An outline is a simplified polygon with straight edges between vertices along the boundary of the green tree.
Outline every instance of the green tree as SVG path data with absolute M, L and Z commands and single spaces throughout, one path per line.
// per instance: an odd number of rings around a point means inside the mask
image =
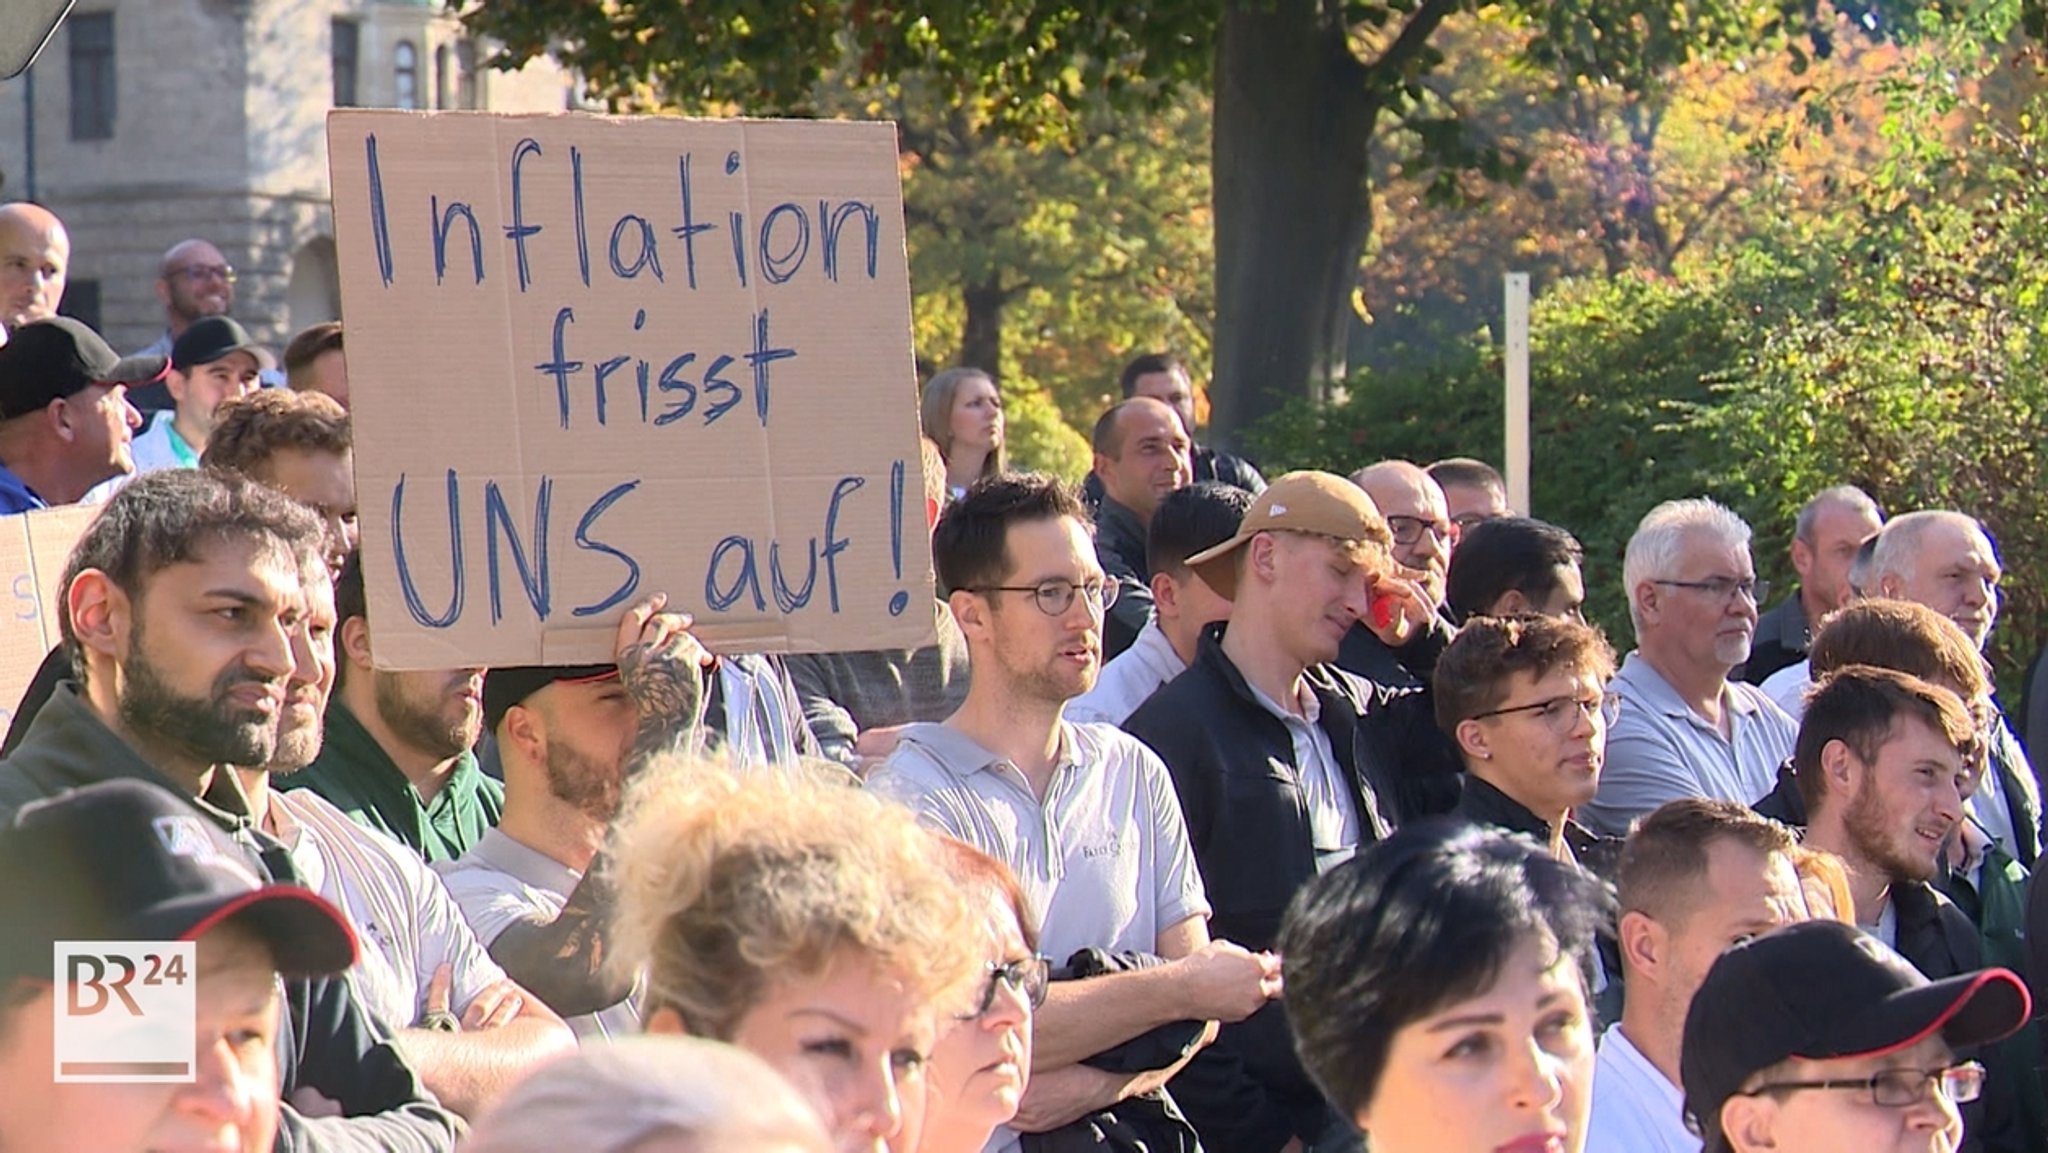
M 1516 160 L 1466 133 L 1458 108 L 1426 85 L 1445 63 L 1440 37 L 1448 22 L 1482 8 L 1478 0 L 1187 0 L 1133 6 L 1090 0 L 819 0 L 801 5 L 728 0 L 484 0 L 466 5 L 468 27 L 503 46 L 500 61 L 517 62 L 550 51 L 581 72 L 595 91 L 625 102 L 652 99 L 689 108 L 737 106 L 753 112 L 810 112 L 823 74 L 850 56 L 866 79 L 920 76 L 964 109 L 972 124 L 1023 135 L 1078 132 L 1077 112 L 1098 96 L 1141 110 L 1163 107 L 1187 84 L 1214 91 L 1215 434 L 1225 443 L 1291 396 L 1318 395 L 1342 376 L 1358 268 L 1370 229 L 1370 153 L 1392 132 L 1414 140 L 1414 154 L 1452 179 L 1462 169 L 1510 177 Z M 1814 0 L 1704 0 L 1678 7 L 1663 0 L 1501 0 L 1488 6 L 1532 31 L 1520 56 L 1549 76 L 1636 88 L 1695 55 L 1800 35 L 1818 11 Z M 1913 0 L 1864 0 L 1855 6 L 1918 9 Z

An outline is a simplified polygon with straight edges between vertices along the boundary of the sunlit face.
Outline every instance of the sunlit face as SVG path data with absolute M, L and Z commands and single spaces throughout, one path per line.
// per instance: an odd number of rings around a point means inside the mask
M 292 639 L 294 669 L 288 681 L 275 755 L 268 769 L 285 775 L 307 766 L 319 755 L 324 738 L 323 716 L 338 671 L 335 649 L 336 613 L 332 582 L 325 571 L 308 572 L 304 584 L 305 612 Z
M 372 669 L 374 705 L 381 721 L 400 741 L 422 753 L 440 759 L 452 758 L 473 747 L 481 732 L 483 671 L 480 667 L 451 670 L 395 672 Z
M 234 274 L 226 259 L 216 247 L 203 241 L 194 241 L 179 246 L 163 273 L 162 282 L 168 311 L 186 324 L 205 317 L 224 315 L 230 311 L 234 300 Z
M 1449 519 L 1463 531 L 1482 521 L 1508 516 L 1512 511 L 1508 505 L 1505 492 L 1496 486 L 1486 485 L 1441 484 Z
M 1845 744 L 1832 745 L 1847 758 L 1856 784 L 1842 821 L 1851 852 L 1884 875 L 1900 881 L 1927 881 L 1935 877 L 1945 842 L 1962 817 L 1964 794 L 1975 768 L 1938 731 L 1917 717 L 1901 716 L 1895 721 L 1891 736 L 1878 750 L 1874 761 L 1866 765 Z
M 1733 1098 L 1722 1108 L 1721 1125 L 1737 1153 L 1758 1153 L 1796 1150 L 1800 1153 L 1954 1153 L 1960 1146 L 1964 1129 L 1957 1105 L 1940 1092 L 1930 1092 L 1911 1106 L 1879 1106 L 1866 1089 L 1799 1089 Z M 1937 1035 L 1892 1055 L 1816 1061 L 1794 1060 L 1770 1078 L 1774 1081 L 1860 1080 L 1887 1069 L 1934 1070 L 1953 1064 L 1955 1056 Z
M 1725 836 L 1707 844 L 1707 873 L 1686 886 L 1687 908 L 1667 922 L 1656 923 L 1661 942 L 1657 980 L 1644 988 L 1644 995 L 1657 997 L 1661 1018 L 1674 1024 L 1674 1036 L 1713 962 L 1729 948 L 1785 924 L 1807 919 L 1800 879 L 1790 859 L 1781 853 L 1762 851 Z M 1637 996 L 1631 984 L 1629 996 Z
M 995 1127 L 1012 1119 L 1027 1085 L 1031 1057 L 1032 1009 L 1023 991 L 999 980 L 988 1010 L 972 1021 L 947 1022 L 934 1050 L 927 1083 L 929 1092 L 923 1130 L 926 1148 L 979 1148 Z M 1031 958 L 1016 913 L 1001 893 L 990 886 L 984 894 L 991 921 L 990 964 L 999 965 Z M 892 1141 L 892 1149 L 907 1153 L 909 1148 Z
M 1264 576 L 1262 594 L 1273 596 L 1272 614 L 1277 637 L 1290 657 L 1305 665 L 1334 661 L 1344 638 L 1370 611 L 1372 590 L 1378 580 L 1377 570 L 1334 541 L 1304 534 L 1278 532 L 1255 537 L 1243 547 L 1252 551 L 1245 562 Z M 1246 582 L 1240 578 L 1240 596 Z
M 1170 493 L 1189 484 L 1192 478 L 1191 443 L 1177 416 L 1161 403 L 1141 402 L 1127 405 L 1117 416 L 1118 455 L 1097 455 L 1094 467 L 1107 495 L 1148 522 L 1160 502 Z
M 1794 539 L 1792 546 L 1792 560 L 1803 590 L 1814 594 L 1825 611 L 1831 611 L 1847 603 L 1851 596 L 1849 571 L 1862 544 L 1880 530 L 1882 523 L 1875 510 L 1835 501 L 1818 508 L 1813 521 L 1812 541 Z
M 264 482 L 314 510 L 323 520 L 329 540 L 329 567 L 338 572 L 341 558 L 358 546 L 359 534 L 351 451 L 337 453 L 315 449 L 281 448 L 269 457 Z
M 524 706 L 538 713 L 544 737 L 542 765 L 551 795 L 597 822 L 608 822 L 617 814 L 623 789 L 624 769 L 637 729 L 637 712 L 619 677 L 580 682 L 559 681 L 530 694 Z
M 289 683 L 295 669 L 294 643 L 308 609 L 300 566 L 280 548 L 248 540 L 217 540 L 187 562 L 170 565 L 149 577 L 141 596 L 130 604 L 124 650 L 117 653 L 116 708 L 124 727 L 150 741 L 161 742 L 201 765 L 261 766 L 274 760 Z
M 1131 396 L 1157 400 L 1173 410 L 1180 420 L 1184 431 L 1191 436 L 1195 425 L 1194 396 L 1191 383 L 1185 370 L 1177 367 L 1171 371 L 1148 373 L 1138 376 L 1133 382 Z
M 731 1041 L 763 1058 L 815 1104 L 841 1153 L 880 1153 L 910 1112 L 921 1116 L 926 1108 L 926 1075 L 937 1032 L 935 1009 L 863 957 L 844 951 L 819 975 L 788 977 L 771 985 L 763 998 L 741 1018 Z
M 1594 1040 L 1581 977 L 1572 958 L 1557 956 L 1549 943 L 1529 938 L 1507 957 L 1495 984 L 1485 992 L 1402 1027 L 1391 1041 L 1385 1068 L 1370 1103 L 1354 1117 L 1375 1153 L 1580 1153 L 1585 1139 L 1594 1064 Z
M 1422 469 L 1410 467 L 1379 467 L 1370 472 L 1363 487 L 1397 536 L 1393 548 L 1393 560 L 1410 570 L 1435 602 L 1442 602 L 1456 527 L 1451 520 L 1443 490 Z
M 1884 594 L 1917 602 L 1953 620 L 1982 648 L 1995 624 L 1999 603 L 1998 586 L 2003 573 L 1990 541 L 1976 528 L 1948 519 L 1925 527 L 1911 580 L 1887 573 L 1879 581 Z
M 1710 590 L 1690 586 L 1714 580 L 1755 581 L 1755 571 L 1747 545 L 1727 541 L 1711 531 L 1697 530 L 1685 533 L 1672 569 L 1661 581 L 1649 582 L 1655 608 L 1648 618 L 1658 638 L 1689 663 L 1703 667 L 1722 666 L 1729 669 L 1748 659 L 1759 613 L 1755 599 L 1738 591 L 1719 596 Z
M 1049 703 L 1068 701 L 1093 687 L 1100 669 L 1103 613 L 1078 591 L 1063 613 L 1051 616 L 1041 610 L 1031 591 L 1018 591 L 1056 580 L 1085 585 L 1106 580 L 1085 526 L 1069 517 L 1016 522 L 1007 528 L 1006 549 L 1010 569 L 1000 583 L 1014 590 L 974 593 L 986 606 L 973 623 L 962 626 L 987 638 L 991 668 L 1007 683 L 1012 694 Z
M 1001 396 L 994 383 L 986 377 L 975 376 L 962 380 L 954 392 L 949 428 L 952 452 L 992 452 L 1003 444 L 1005 430 L 1005 420 Z
M 1511 674 L 1505 699 L 1499 707 L 1510 711 L 1467 723 L 1475 727 L 1468 738 L 1481 746 L 1482 759 L 1473 760 L 1468 747 L 1467 763 L 1537 815 L 1550 822 L 1560 821 L 1569 809 L 1593 800 L 1603 762 L 1607 726 L 1600 705 L 1606 684 L 1591 671 L 1560 666 L 1538 679 L 1526 673 Z M 1539 703 L 1551 706 L 1546 709 L 1522 709 Z
M 73 449 L 81 466 L 89 468 L 98 481 L 131 474 L 134 470 L 131 446 L 132 436 L 142 423 L 140 413 L 128 402 L 126 386 L 96 384 L 79 391 L 64 401 L 74 435 Z
M 281 990 L 266 945 L 231 922 L 207 932 L 195 945 L 197 959 L 195 1080 L 185 1084 L 55 1083 L 53 1076 L 54 991 L 45 991 L 14 1011 L 0 1035 L 0 1150 L 91 1150 L 95 1153 L 266 1153 L 273 1148 L 279 1109 L 276 1045 Z
M 65 288 L 70 251 L 67 233 L 55 217 L 39 210 L 29 215 L 16 210 L 0 220 L 0 320 L 8 330 L 56 316 Z
M 226 401 L 243 397 L 257 388 L 260 367 L 254 355 L 238 350 L 206 364 L 195 365 L 182 372 L 174 370 L 168 381 L 181 424 L 202 436 L 199 447 L 203 447 L 203 437 L 211 434 L 217 408 Z

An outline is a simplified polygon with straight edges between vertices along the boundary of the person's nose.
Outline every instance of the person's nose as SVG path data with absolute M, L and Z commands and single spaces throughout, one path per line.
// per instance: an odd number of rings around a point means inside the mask
M 1540 1112 L 1552 1109 L 1562 1101 L 1562 1058 L 1543 1048 L 1533 1037 L 1512 1048 L 1507 1071 L 1509 1081 L 1507 1086 L 1510 1104 L 1517 1109 Z
M 885 1060 L 869 1064 L 843 1084 L 837 1103 L 841 1132 L 866 1133 L 879 1141 L 885 1141 L 897 1134 L 902 1122 L 900 1098 L 896 1088 L 894 1070 Z
M 175 1100 L 178 1112 L 215 1126 L 243 1124 L 254 1111 L 253 1079 L 245 1075 L 226 1039 L 216 1038 L 209 1043 L 202 1040 L 196 1048 L 193 1080 L 177 1089 Z

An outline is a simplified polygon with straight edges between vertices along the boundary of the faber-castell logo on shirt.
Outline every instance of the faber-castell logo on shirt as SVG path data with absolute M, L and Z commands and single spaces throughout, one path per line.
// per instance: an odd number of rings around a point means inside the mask
M 1115 839 L 1111 839 L 1096 845 L 1086 846 L 1081 847 L 1081 854 L 1084 859 L 1112 858 L 1119 857 L 1125 852 L 1125 842 Z

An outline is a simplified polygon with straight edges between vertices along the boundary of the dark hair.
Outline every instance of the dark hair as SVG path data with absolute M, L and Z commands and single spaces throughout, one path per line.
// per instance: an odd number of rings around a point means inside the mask
M 1907 674 L 1864 664 L 1841 667 L 1821 681 L 1809 696 L 1796 741 L 1794 759 L 1796 781 L 1809 814 L 1816 812 L 1827 793 L 1821 762 L 1822 752 L 1830 742 L 1841 741 L 1865 764 L 1876 761 L 1883 746 L 1893 738 L 1902 719 L 1916 719 L 1928 725 L 1961 753 L 1966 763 L 1975 764 L 1983 753 L 1982 740 L 1965 706 L 1954 693 Z
M 147 580 L 166 567 L 195 560 L 206 547 L 225 541 L 252 541 L 285 554 L 303 569 L 321 560 L 326 539 L 323 525 L 310 510 L 273 489 L 235 473 L 201 469 L 167 469 L 144 474 L 121 488 L 74 546 L 60 584 L 66 595 L 79 574 L 89 569 L 103 572 L 136 606 L 142 604 Z M 86 677 L 86 658 L 67 612 L 60 614 L 60 631 L 72 654 L 73 672 L 82 685 Z
M 1500 517 L 1480 522 L 1465 530 L 1451 556 L 1446 581 L 1446 601 L 1458 619 L 1487 612 L 1509 591 L 1518 591 L 1533 602 L 1545 602 L 1558 591 L 1557 568 L 1579 565 L 1584 557 L 1581 544 L 1569 531 L 1543 521 L 1521 517 Z
M 1717 799 L 1689 798 L 1671 801 L 1639 819 L 1626 837 L 1618 865 L 1617 884 L 1620 909 L 1635 911 L 1667 924 L 1680 920 L 1691 910 L 1706 878 L 1710 846 L 1718 840 L 1731 840 L 1762 853 L 1792 854 L 1796 842 L 1788 828 L 1740 804 Z
M 352 448 L 352 431 L 349 413 L 331 397 L 321 393 L 261 388 L 245 397 L 231 400 L 219 407 L 213 429 L 204 447 L 203 462 L 207 468 L 230 469 L 261 479 L 267 478 L 272 458 L 282 449 L 297 449 L 341 454 Z
M 1966 700 L 1989 694 L 1990 685 L 1981 656 L 1974 642 L 1950 619 L 1919 603 L 1886 598 L 1851 603 L 1825 618 L 1812 643 L 1810 654 L 1811 674 L 1817 680 L 1840 667 L 1859 664 L 1891 669 L 1930 681 L 1949 680 L 1959 687 Z
M 1538 680 L 1561 668 L 1591 672 L 1604 684 L 1614 671 L 1614 652 L 1598 630 L 1577 620 L 1528 614 L 1505 617 L 1477 616 L 1467 621 L 1439 658 L 1433 674 L 1434 707 L 1439 726 L 1454 738 L 1458 724 L 1500 706 L 1508 698 L 1510 677 L 1521 673 Z
M 1170 492 L 1155 509 L 1148 527 L 1147 562 L 1150 572 L 1182 576 L 1187 572 L 1187 558 L 1234 537 L 1253 499 L 1250 493 L 1233 485 L 1208 480 Z
M 1308 882 L 1289 907 L 1279 938 L 1286 986 L 1285 1008 L 1303 1064 L 1331 1101 L 1350 1119 L 1373 1100 L 1393 1039 L 1402 1028 L 1491 988 L 1511 952 L 1533 937 L 1555 947 L 1558 957 L 1585 958 L 1598 926 L 1610 918 L 1612 897 L 1601 883 L 1528 838 L 1447 819 L 1432 819 L 1403 826 L 1388 839 L 1362 850 L 1356 858 Z
M 1500 472 L 1486 462 L 1470 457 L 1450 457 L 1431 464 L 1424 471 L 1441 486 L 1457 486 L 1473 488 L 1489 488 L 1505 493 L 1505 481 Z
M 367 597 L 360 548 L 348 552 L 334 581 L 334 589 L 337 657 L 341 656 L 340 626 L 351 619 L 360 617 L 367 620 Z M 349 660 L 338 658 L 335 683 L 337 688 L 348 675 Z
M 292 389 L 299 389 L 304 386 L 298 378 L 319 357 L 329 351 L 341 351 L 343 347 L 343 331 L 340 321 L 329 321 L 312 325 L 293 336 L 284 350 L 282 362 Z
M 1119 382 L 1122 396 L 1127 399 L 1134 395 L 1137 382 L 1141 377 L 1152 374 L 1186 370 L 1185 364 L 1177 354 L 1169 352 L 1141 354 L 1126 364 L 1120 373 Z
M 1012 524 L 1069 517 L 1092 530 L 1092 522 L 1076 491 L 1064 482 L 1043 473 L 1006 473 L 978 481 L 943 512 L 933 534 L 932 547 L 936 573 L 943 594 L 1001 583 L 1010 568 L 1006 534 Z

